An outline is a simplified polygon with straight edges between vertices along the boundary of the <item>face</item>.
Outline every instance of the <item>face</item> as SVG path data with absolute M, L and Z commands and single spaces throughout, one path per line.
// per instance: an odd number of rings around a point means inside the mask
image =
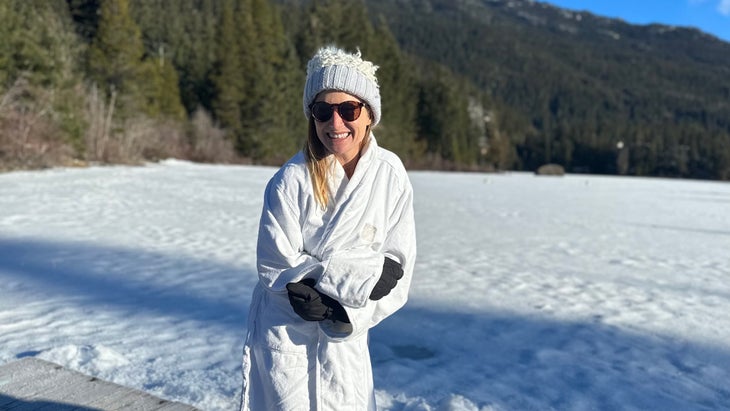
M 363 140 L 367 137 L 368 127 L 372 122 L 367 108 L 363 106 L 359 117 L 352 121 L 345 121 L 336 109 L 332 114 L 332 117 L 328 121 L 321 122 L 315 119 L 314 122 L 318 138 L 328 151 L 334 155 L 342 165 L 347 164 L 359 155 Z M 348 101 L 360 102 L 360 99 L 347 93 L 338 91 L 324 91 L 315 98 L 314 102 L 325 102 L 331 104 L 337 104 Z

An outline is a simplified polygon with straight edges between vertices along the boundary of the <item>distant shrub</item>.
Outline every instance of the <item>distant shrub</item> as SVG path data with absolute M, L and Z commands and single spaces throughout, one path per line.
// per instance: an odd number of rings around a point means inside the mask
M 70 163 L 74 153 L 73 147 L 64 140 L 57 137 L 63 134 L 54 105 L 53 93 L 32 86 L 24 78 L 20 78 L 6 91 L 0 95 L 0 170 L 27 169 L 45 168 L 60 164 Z
M 233 163 L 238 161 L 233 143 L 230 138 L 227 138 L 225 131 L 218 127 L 214 123 L 209 113 L 202 108 L 198 108 L 193 114 L 190 123 L 189 137 L 190 149 L 188 156 L 190 160 L 198 162 L 221 163 Z
M 563 176 L 565 173 L 564 167 L 558 164 L 546 164 L 541 166 L 534 172 L 538 175 L 546 175 L 559 176 Z

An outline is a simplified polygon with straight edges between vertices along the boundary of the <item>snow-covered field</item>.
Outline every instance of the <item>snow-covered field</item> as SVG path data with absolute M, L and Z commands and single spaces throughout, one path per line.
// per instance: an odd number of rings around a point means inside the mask
M 561 178 L 515 173 L 503 175 L 413 172 L 419 253 L 410 301 L 405 308 L 370 332 L 379 410 L 405 411 L 640 410 L 730 410 L 730 187 L 729 183 L 569 175 Z M 33 355 L 99 377 L 212 411 L 236 409 L 240 387 L 240 360 L 251 288 L 255 283 L 255 241 L 263 187 L 275 170 L 267 167 L 197 165 L 173 160 L 141 167 L 116 167 L 18 172 L 0 175 L 0 364 Z

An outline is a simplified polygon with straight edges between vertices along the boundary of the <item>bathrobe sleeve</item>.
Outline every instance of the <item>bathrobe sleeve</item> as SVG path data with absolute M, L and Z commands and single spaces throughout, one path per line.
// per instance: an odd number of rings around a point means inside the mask
M 298 282 L 305 278 L 318 278 L 324 270 L 326 264 L 304 251 L 303 240 L 300 222 L 300 208 L 293 205 L 292 200 L 283 188 L 282 179 L 274 178 L 267 185 L 264 197 L 264 204 L 259 226 L 257 249 L 257 264 L 259 279 L 261 283 L 268 291 L 286 293 L 286 284 L 293 282 Z
M 334 340 L 348 340 L 360 336 L 406 304 L 414 270 L 416 255 L 416 238 L 412 187 L 407 181 L 404 188 L 390 213 L 390 224 L 380 253 L 371 253 L 370 261 L 376 261 L 380 264 L 377 279 L 382 271 L 382 262 L 386 255 L 401 263 L 404 271 L 404 276 L 390 293 L 381 299 L 376 301 L 366 299 L 364 305 L 360 306 L 343 305 L 351 323 L 345 323 L 326 321 L 320 322 L 320 327 L 327 336 Z M 332 271 L 338 264 L 330 264 L 325 273 Z M 374 281 L 367 281 L 369 289 L 368 295 L 374 285 Z M 341 297 L 336 295 L 330 295 L 336 298 Z M 343 258 L 347 253 L 342 253 Z

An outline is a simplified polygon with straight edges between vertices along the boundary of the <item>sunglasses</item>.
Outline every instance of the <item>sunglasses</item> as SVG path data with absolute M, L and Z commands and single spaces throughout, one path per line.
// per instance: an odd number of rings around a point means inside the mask
M 338 104 L 331 104 L 324 102 L 315 102 L 310 105 L 311 112 L 314 119 L 320 122 L 326 122 L 331 119 L 335 110 L 336 110 L 341 118 L 346 121 L 351 122 L 357 120 L 361 113 L 361 109 L 365 104 L 361 102 L 351 101 L 346 101 Z

